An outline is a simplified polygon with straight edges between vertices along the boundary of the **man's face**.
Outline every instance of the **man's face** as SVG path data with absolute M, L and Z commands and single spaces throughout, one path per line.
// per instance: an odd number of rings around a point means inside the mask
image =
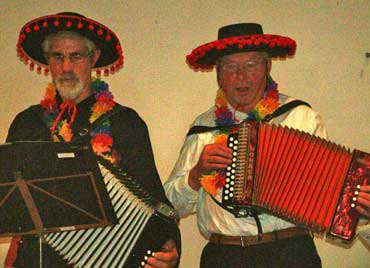
M 218 74 L 218 81 L 219 85 L 224 91 L 227 100 L 235 109 L 244 112 L 250 112 L 263 96 L 266 84 L 266 80 L 271 68 L 271 60 L 262 53 L 260 52 L 244 52 L 223 56 L 217 64 Z
M 56 38 L 52 39 L 50 49 L 48 56 L 48 59 L 51 75 L 59 93 L 63 100 L 72 100 L 76 103 L 81 101 L 91 94 L 90 90 L 91 78 L 91 72 L 100 54 L 99 50 L 89 51 L 83 39 L 76 37 L 70 37 L 68 38 Z

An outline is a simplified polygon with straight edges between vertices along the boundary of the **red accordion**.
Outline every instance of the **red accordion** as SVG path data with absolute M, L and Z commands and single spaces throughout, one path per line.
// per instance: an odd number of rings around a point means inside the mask
M 228 138 L 228 146 L 234 150 L 233 162 L 227 169 L 226 183 L 222 191 L 222 204 L 229 208 L 241 211 L 245 208 L 253 207 L 260 211 L 267 212 L 319 233 L 326 233 L 345 241 L 351 241 L 355 235 L 359 218 L 359 214 L 355 209 L 359 189 L 361 185 L 368 185 L 370 180 L 370 154 L 356 150 L 352 152 L 345 148 L 321 138 L 290 128 L 274 125 L 245 121 Z

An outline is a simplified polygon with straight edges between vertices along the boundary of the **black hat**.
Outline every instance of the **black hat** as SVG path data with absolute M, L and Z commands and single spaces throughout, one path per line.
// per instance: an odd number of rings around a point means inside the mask
M 212 69 L 218 59 L 223 56 L 236 53 L 254 51 L 265 51 L 272 57 L 279 57 L 283 58 L 294 55 L 296 50 L 296 42 L 291 38 L 278 35 L 264 34 L 261 24 L 251 23 L 241 23 L 224 26 L 218 30 L 218 39 L 212 42 L 207 43 L 194 49 L 186 58 L 189 65 L 195 69 Z
M 77 33 L 93 42 L 97 48 L 101 50 L 101 54 L 97 62 L 94 67 L 98 76 L 102 71 L 106 75 L 114 72 L 123 66 L 123 53 L 120 42 L 116 34 L 107 27 L 100 23 L 77 13 L 69 12 L 64 12 L 53 15 L 49 15 L 37 18 L 25 24 L 22 28 L 20 32 L 17 44 L 17 50 L 19 57 L 29 65 L 31 69 L 36 69 L 40 74 L 43 67 L 45 73 L 49 73 L 48 63 L 42 51 L 41 45 L 44 40 L 49 34 L 61 31 L 72 31 Z

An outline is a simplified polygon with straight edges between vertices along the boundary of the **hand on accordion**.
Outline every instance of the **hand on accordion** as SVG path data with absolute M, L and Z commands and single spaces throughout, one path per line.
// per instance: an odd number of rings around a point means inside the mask
M 360 191 L 358 197 L 358 204 L 356 208 L 358 212 L 369 219 L 370 219 L 370 185 L 363 185 L 365 186 L 361 186 Z
M 224 145 L 218 144 L 209 144 L 204 146 L 203 150 L 197 163 L 190 172 L 189 177 L 189 184 L 194 190 L 198 190 L 200 187 L 200 182 L 199 180 L 201 176 L 211 170 L 221 169 L 225 169 L 231 162 L 232 156 L 232 149 L 231 149 Z
M 168 240 L 162 247 L 162 251 L 154 253 L 154 256 L 148 258 L 147 263 L 144 267 L 145 268 L 172 268 L 176 267 L 179 257 L 175 242 L 174 240 Z

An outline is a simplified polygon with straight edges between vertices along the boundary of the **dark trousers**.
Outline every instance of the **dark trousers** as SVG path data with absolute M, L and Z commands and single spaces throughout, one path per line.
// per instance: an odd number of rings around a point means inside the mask
M 313 238 L 308 235 L 304 235 L 276 241 L 270 243 L 266 243 L 244 247 L 229 245 L 217 245 L 210 242 L 204 247 L 201 257 L 200 267 L 203 268 L 321 268 L 321 261 L 313 241 Z

